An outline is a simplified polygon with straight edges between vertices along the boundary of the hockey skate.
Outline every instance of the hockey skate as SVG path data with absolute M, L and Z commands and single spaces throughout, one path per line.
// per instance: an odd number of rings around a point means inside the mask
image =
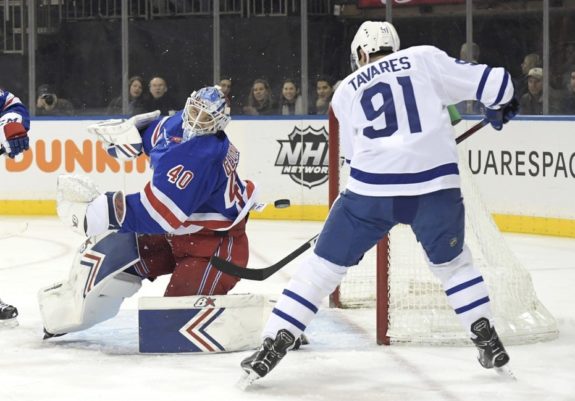
M 495 369 L 496 372 L 503 375 L 515 379 L 513 374 L 507 365 L 510 359 L 494 328 L 490 324 L 488 319 L 484 318 L 480 318 L 471 325 L 471 330 L 477 337 L 472 340 L 478 349 L 479 353 L 478 358 L 479 363 L 486 369 Z
M 0 300 L 0 327 L 14 327 L 18 326 L 18 322 L 16 318 L 18 314 L 17 308 L 11 305 L 7 304 Z
M 294 343 L 294 344 L 290 350 L 295 351 L 295 350 L 299 350 L 302 346 L 310 344 L 309 343 L 309 341 L 306 335 L 302 333 L 296 340 Z
M 262 346 L 252 355 L 241 362 L 241 366 L 245 373 L 237 384 L 243 391 L 255 381 L 267 375 L 279 362 L 286 354 L 288 350 L 292 348 L 296 340 L 295 336 L 286 329 L 278 330 L 275 340 L 270 338 L 264 339 Z
M 43 330 L 43 340 L 47 340 L 48 339 L 62 336 L 66 334 L 68 333 L 66 333 L 54 334 L 47 331 L 45 327 Z

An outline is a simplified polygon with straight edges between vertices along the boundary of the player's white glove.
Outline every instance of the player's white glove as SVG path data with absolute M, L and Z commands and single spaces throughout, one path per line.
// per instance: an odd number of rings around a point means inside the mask
M 127 120 L 121 119 L 113 119 L 107 120 L 93 124 L 87 127 L 89 133 L 97 136 L 106 146 L 107 152 L 113 157 L 124 160 L 129 160 L 139 156 L 142 152 L 142 139 L 139 130 L 145 128 L 152 122 L 159 117 L 161 111 L 157 111 L 136 115 Z
M 91 236 L 100 234 L 108 230 L 120 228 L 125 216 L 125 197 L 123 191 L 113 192 L 108 192 L 101 194 L 93 181 L 88 177 L 80 175 L 60 175 L 57 182 L 57 212 L 60 219 L 74 231 L 82 235 Z

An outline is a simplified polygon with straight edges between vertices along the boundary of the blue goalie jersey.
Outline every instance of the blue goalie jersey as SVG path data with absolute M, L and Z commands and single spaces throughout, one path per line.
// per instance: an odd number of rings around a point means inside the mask
M 144 152 L 150 157 L 150 163 L 153 170 L 153 176 L 140 193 L 131 194 L 126 197 L 127 208 L 122 230 L 141 233 L 165 233 L 182 234 L 198 232 L 202 229 L 227 230 L 244 218 L 255 201 L 255 185 L 249 181 L 244 181 L 239 178 L 236 169 L 239 162 L 239 153 L 223 131 L 213 134 L 196 136 L 187 141 L 182 141 L 182 111 L 170 117 L 161 117 L 146 128 L 142 135 Z

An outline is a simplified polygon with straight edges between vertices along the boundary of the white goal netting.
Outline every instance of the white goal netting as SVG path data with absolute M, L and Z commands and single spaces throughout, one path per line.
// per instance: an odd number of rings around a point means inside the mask
M 488 286 L 497 331 L 507 344 L 527 343 L 556 338 L 558 334 L 556 321 L 537 298 L 529 272 L 524 268 L 509 248 L 482 201 L 472 175 L 461 153 L 460 171 L 466 212 L 466 234 L 465 241 L 471 251 L 476 265 L 481 271 Z M 469 343 L 467 335 L 461 327 L 452 309 L 448 306 L 445 294 L 438 279 L 429 271 L 420 245 L 409 227 L 401 225 L 395 227 L 390 233 L 389 275 L 388 294 L 378 294 L 389 298 L 388 328 L 387 335 L 392 343 L 451 344 Z M 358 266 L 351 268 L 340 288 L 340 301 L 343 307 L 374 307 L 376 302 L 376 265 L 375 250 L 371 250 Z M 340 181 L 345 182 L 345 170 Z

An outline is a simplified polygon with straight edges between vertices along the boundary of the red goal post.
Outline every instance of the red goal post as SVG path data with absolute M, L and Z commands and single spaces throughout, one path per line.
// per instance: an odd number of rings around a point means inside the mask
M 340 167 L 342 163 L 340 159 L 339 124 L 330 106 L 329 113 L 329 200 L 329 206 L 330 208 L 340 192 Z M 377 265 L 376 278 L 376 290 L 378 294 L 386 293 L 388 284 L 387 265 L 388 267 L 388 239 L 387 237 L 378 243 L 376 251 L 377 257 Z M 379 296 L 376 302 L 376 337 L 378 345 L 390 345 L 390 340 L 387 335 L 388 321 L 388 298 Z M 340 288 L 338 287 L 330 296 L 330 307 L 342 308 L 343 306 L 340 300 Z

